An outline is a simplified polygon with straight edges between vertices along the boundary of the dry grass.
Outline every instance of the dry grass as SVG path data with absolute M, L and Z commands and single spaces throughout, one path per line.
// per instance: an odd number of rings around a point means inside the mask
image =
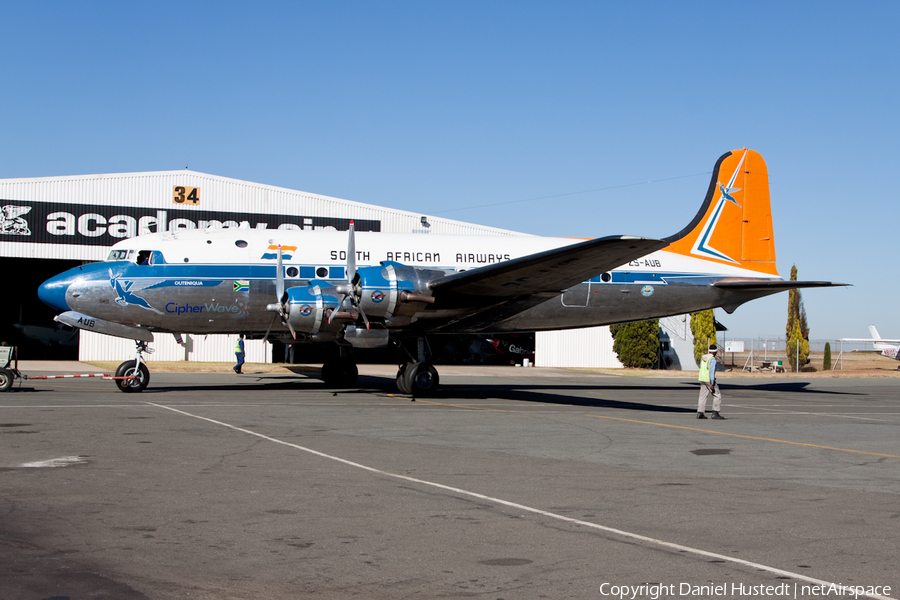
M 797 378 L 801 379 L 820 378 L 900 378 L 900 373 L 895 366 L 889 369 L 882 368 L 864 369 L 848 369 L 833 371 L 802 372 L 798 373 L 790 372 L 776 374 L 771 371 L 755 372 L 741 371 L 739 367 L 731 371 L 717 371 L 717 378 L 728 379 L 781 378 Z M 697 378 L 697 371 L 689 371 L 637 369 L 626 368 L 628 369 L 577 369 L 580 371 L 593 372 L 611 375 L 639 377 Z
M 900 377 L 899 365 L 898 361 L 882 356 L 877 352 L 845 352 L 838 363 L 838 351 L 832 351 L 832 366 L 837 368 L 827 371 L 823 371 L 823 352 L 811 352 L 809 366 L 817 370 L 815 372 L 787 373 L 783 375 L 799 377 L 841 378 L 854 377 L 859 378 Z M 730 354 L 722 357 L 727 367 L 734 369 L 729 375 L 741 373 L 747 358 L 747 354 L 736 354 L 733 363 Z M 788 364 L 786 358 L 778 356 L 774 360 L 781 360 L 784 365 Z M 747 372 L 742 374 L 750 376 Z
M 776 373 L 769 371 L 756 371 L 742 370 L 748 359 L 748 353 L 735 353 L 733 361 L 731 352 L 720 358 L 726 369 L 721 376 L 728 379 L 758 378 L 900 378 L 899 362 L 882 356 L 876 352 L 859 352 L 845 353 L 836 370 L 823 371 L 823 352 L 812 353 L 810 365 L 815 371 Z M 697 371 L 689 371 L 635 369 L 577 369 L 581 371 L 612 375 L 636 377 L 673 377 L 696 378 Z M 769 355 L 771 360 L 781 360 L 783 364 L 787 365 L 786 357 Z M 838 352 L 832 353 L 832 365 L 837 364 Z M 754 363 L 758 367 L 760 360 L 755 358 Z

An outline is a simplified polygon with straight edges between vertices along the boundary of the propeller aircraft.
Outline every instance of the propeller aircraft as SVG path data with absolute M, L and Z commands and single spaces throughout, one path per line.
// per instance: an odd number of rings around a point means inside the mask
M 745 302 L 793 288 L 845 285 L 824 281 L 784 281 L 777 273 L 767 170 L 762 156 L 745 148 L 724 154 L 716 163 L 704 202 L 691 222 L 677 234 L 661 239 L 619 235 L 579 241 L 556 237 L 395 234 L 350 231 L 249 230 L 237 228 L 165 231 L 129 238 L 113 245 L 106 261 L 78 266 L 45 281 L 38 290 L 42 301 L 61 312 L 55 320 L 73 327 L 136 340 L 136 357 L 121 364 L 116 374 L 121 391 L 140 392 L 149 383 L 149 371 L 141 356 L 156 333 L 187 334 L 242 333 L 249 338 L 332 345 L 336 352 L 324 361 L 321 378 L 332 387 L 353 387 L 358 374 L 352 348 L 374 348 L 396 343 L 409 355 L 399 368 L 396 383 L 400 390 L 417 396 L 435 393 L 440 377 L 432 362 L 428 335 L 521 333 L 602 325 L 655 318 L 719 307 L 730 313 Z

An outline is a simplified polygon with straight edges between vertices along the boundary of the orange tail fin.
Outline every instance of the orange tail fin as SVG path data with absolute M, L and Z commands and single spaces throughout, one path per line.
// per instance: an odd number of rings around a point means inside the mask
M 777 276 L 767 168 L 763 156 L 752 150 L 742 149 L 726 153 L 716 163 L 706 198 L 700 210 L 690 224 L 679 233 L 666 239 L 670 244 L 665 250 L 696 258 L 702 258 L 719 264 L 730 265 Z

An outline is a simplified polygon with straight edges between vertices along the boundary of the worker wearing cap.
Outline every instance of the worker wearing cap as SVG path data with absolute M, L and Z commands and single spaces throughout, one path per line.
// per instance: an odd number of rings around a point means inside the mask
M 713 399 L 711 419 L 726 419 L 720 414 L 721 404 L 721 393 L 715 379 L 717 346 L 714 344 L 709 347 L 709 352 L 701 357 L 699 368 L 699 381 L 701 382 L 699 395 L 697 419 L 706 419 L 705 410 L 708 396 L 712 393 Z

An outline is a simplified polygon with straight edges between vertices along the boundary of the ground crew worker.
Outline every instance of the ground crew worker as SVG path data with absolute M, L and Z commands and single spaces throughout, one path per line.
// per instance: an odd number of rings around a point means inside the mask
M 235 351 L 237 362 L 236 366 L 232 368 L 236 374 L 242 374 L 242 366 L 244 363 L 245 354 L 244 345 L 244 335 L 240 334 L 239 338 L 236 343 Z
M 699 381 L 701 382 L 699 396 L 697 418 L 706 420 L 705 409 L 708 396 L 712 393 L 713 399 L 711 419 L 725 419 L 720 413 L 722 396 L 718 386 L 715 380 L 717 346 L 714 344 L 709 347 L 709 352 L 701 357 L 699 368 Z

